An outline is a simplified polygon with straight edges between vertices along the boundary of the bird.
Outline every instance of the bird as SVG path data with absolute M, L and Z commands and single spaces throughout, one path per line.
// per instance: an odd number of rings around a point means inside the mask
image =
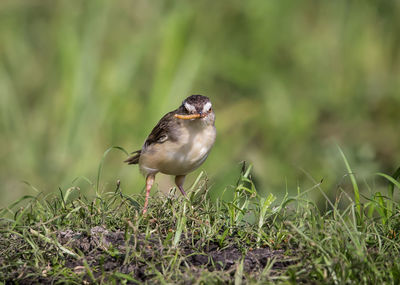
M 178 108 L 164 115 L 152 130 L 140 150 L 132 152 L 130 157 L 124 161 L 128 164 L 138 164 L 141 172 L 145 177 L 146 183 L 146 192 L 145 201 L 142 214 L 146 214 L 148 205 L 149 195 L 157 173 L 161 173 L 175 176 L 175 183 L 182 195 L 187 196 L 183 186 L 186 175 L 198 168 L 207 158 L 214 144 L 216 137 L 215 116 L 210 99 L 202 95 L 191 95 L 184 100 Z

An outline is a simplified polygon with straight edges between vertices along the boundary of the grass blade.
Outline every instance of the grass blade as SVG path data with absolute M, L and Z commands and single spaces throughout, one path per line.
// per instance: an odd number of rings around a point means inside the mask
M 103 168 L 104 161 L 108 154 L 111 150 L 115 149 L 119 150 L 123 152 L 128 156 L 129 156 L 129 154 L 124 148 L 117 146 L 113 146 L 109 148 L 104 152 L 104 153 L 101 160 L 100 164 L 99 164 L 97 177 L 96 184 L 96 193 L 98 196 L 99 184 L 102 168 Z
M 350 177 L 353 188 L 355 200 L 355 202 L 358 214 L 361 220 L 362 220 L 362 212 L 360 200 L 359 188 L 354 174 L 346 157 L 339 145 L 338 147 L 339 151 L 345 164 L 347 170 Z
M 235 279 L 234 284 L 237 285 L 241 285 L 242 283 L 243 275 L 244 261 L 244 257 L 237 266 L 237 269 L 235 275 Z

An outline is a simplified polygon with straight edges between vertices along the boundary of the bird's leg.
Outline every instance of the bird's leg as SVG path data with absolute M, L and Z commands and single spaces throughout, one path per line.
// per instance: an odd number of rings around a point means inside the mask
M 183 186 L 185 179 L 185 175 L 179 175 L 175 177 L 175 182 L 182 194 L 182 195 L 186 196 L 186 194 L 184 190 Z
M 155 175 L 153 174 L 148 174 L 146 178 L 146 193 L 144 206 L 142 214 L 146 214 L 147 210 L 148 202 L 150 191 L 152 187 L 153 183 L 155 179 Z

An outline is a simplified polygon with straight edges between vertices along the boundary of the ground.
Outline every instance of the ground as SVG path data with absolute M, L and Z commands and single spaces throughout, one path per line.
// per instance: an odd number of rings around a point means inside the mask
M 73 250 L 82 252 L 90 268 L 100 268 L 93 274 L 96 279 L 105 273 L 119 272 L 132 277 L 132 281 L 144 282 L 153 279 L 155 274 L 149 264 L 154 264 L 158 271 L 162 271 L 160 260 L 164 259 L 164 254 L 170 251 L 158 243 L 157 239 L 147 238 L 143 235 L 139 235 L 127 245 L 124 231 L 120 230 L 112 232 L 100 226 L 92 228 L 90 235 L 70 230 L 58 232 L 58 240 L 60 244 Z M 181 241 L 179 248 L 174 251 L 182 257 L 180 266 L 183 272 L 191 270 L 194 275 L 199 275 L 200 271 L 219 271 L 234 277 L 239 262 L 243 259 L 243 271 L 247 273 L 259 274 L 273 258 L 277 261 L 271 265 L 271 270 L 277 273 L 296 262 L 296 257 L 284 254 L 284 250 L 273 250 L 269 248 L 261 248 L 244 250 L 232 245 L 221 247 L 215 243 L 210 244 L 199 250 L 198 245 L 192 245 L 191 239 Z M 71 257 L 66 257 L 65 266 L 78 275 L 86 273 L 83 260 Z M 126 263 L 125 259 L 127 247 L 135 248 L 141 257 L 134 257 Z M 44 283 L 50 283 L 54 280 L 54 276 L 41 276 L 37 281 Z M 24 276 L 23 270 L 16 270 L 13 277 Z M 32 280 L 28 278 L 24 281 L 29 284 Z M 89 275 L 85 277 L 86 281 L 90 281 Z
M 400 210 L 398 202 L 375 195 L 367 203 L 358 203 L 348 200 L 346 207 L 338 208 L 342 195 L 333 203 L 327 198 L 327 208 L 322 210 L 306 198 L 306 193 L 315 189 L 320 191 L 320 183 L 294 197 L 286 197 L 278 202 L 272 194 L 266 197 L 259 196 L 251 180 L 250 170 L 246 170 L 232 190 L 233 197 L 225 201 L 209 199 L 206 177 L 199 177 L 186 197 L 175 195 L 174 190 L 167 196 L 153 192 L 148 213 L 142 216 L 143 195 L 127 196 L 121 190 L 118 183 L 116 189 L 109 192 L 98 192 L 91 198 L 80 194 L 80 190 L 73 187 L 52 197 L 25 197 L 1 211 L 0 252 L 0 280 L 6 283 L 30 284 L 35 283 L 48 284 L 67 283 L 78 284 L 105 283 L 128 284 L 153 283 L 202 284 L 240 283 L 263 284 L 267 283 L 364 284 L 395 284 L 400 282 L 400 265 L 397 261 L 400 251 Z

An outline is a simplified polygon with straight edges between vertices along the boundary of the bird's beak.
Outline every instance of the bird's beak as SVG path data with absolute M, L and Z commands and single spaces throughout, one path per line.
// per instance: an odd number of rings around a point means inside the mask
M 176 114 L 174 115 L 176 118 L 185 120 L 196 119 L 205 117 L 206 114 L 198 113 L 197 114 L 185 115 Z

